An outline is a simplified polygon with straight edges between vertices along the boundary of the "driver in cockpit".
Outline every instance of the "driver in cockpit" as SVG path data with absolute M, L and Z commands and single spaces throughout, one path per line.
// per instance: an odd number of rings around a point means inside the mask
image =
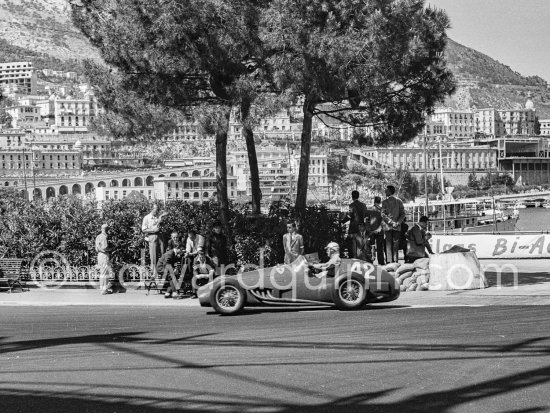
M 325 247 L 329 260 L 325 263 L 321 263 L 313 264 L 312 266 L 314 270 L 318 270 L 321 271 L 314 275 L 318 278 L 325 276 L 334 276 L 337 268 L 338 268 L 341 262 L 339 245 L 335 242 L 331 242 Z

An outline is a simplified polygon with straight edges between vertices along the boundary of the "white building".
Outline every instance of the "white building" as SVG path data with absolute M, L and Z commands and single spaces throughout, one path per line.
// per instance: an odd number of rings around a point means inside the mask
M 8 62 L 6 63 L 0 63 L 0 85 L 7 93 L 12 92 L 27 93 L 31 94 L 36 93 L 37 85 L 37 77 L 32 62 Z
M 475 129 L 474 112 L 467 110 L 458 110 L 450 108 L 436 108 L 433 114 L 429 116 L 426 122 L 425 133 L 428 135 L 444 135 L 451 139 L 472 139 L 475 135 Z
M 535 119 L 536 112 L 532 100 L 529 98 L 526 103 L 524 109 L 510 109 L 498 110 L 494 108 L 475 109 L 475 126 L 476 132 L 483 133 L 489 136 L 496 137 L 509 136 L 530 136 L 534 135 Z
M 264 200 L 278 200 L 295 192 L 298 178 L 300 158 L 299 153 L 293 153 L 283 147 L 271 146 L 271 147 L 257 147 L 257 156 L 260 179 L 260 187 Z M 237 178 L 237 188 L 240 194 L 252 195 L 248 157 L 247 151 L 234 151 L 228 157 L 228 168 Z M 312 153 L 310 157 L 309 174 L 309 185 L 318 189 L 328 189 L 327 162 L 327 155 Z
M 545 136 L 550 136 L 550 119 L 541 119 L 540 121 L 539 119 L 540 127 L 540 135 Z
M 40 108 L 36 106 L 32 105 L 14 105 L 6 108 L 6 112 L 11 116 L 11 126 L 14 128 L 21 128 L 25 129 L 45 126 L 40 114 Z

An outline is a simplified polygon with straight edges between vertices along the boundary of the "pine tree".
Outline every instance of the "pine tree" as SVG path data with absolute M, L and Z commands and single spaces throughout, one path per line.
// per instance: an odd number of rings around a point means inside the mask
M 215 131 L 218 198 L 221 204 L 221 219 L 228 231 L 229 213 L 227 190 L 227 175 L 226 154 L 218 152 L 226 149 L 231 107 L 239 107 L 246 117 L 246 107 L 253 102 L 254 96 L 248 92 L 258 90 L 262 82 L 256 59 L 262 55 L 257 34 L 258 15 L 262 2 L 250 2 L 243 0 L 222 1 L 208 0 L 182 2 L 175 0 L 137 0 L 129 2 L 120 2 L 112 0 L 71 0 L 73 22 L 100 52 L 106 63 L 115 68 L 119 81 L 118 87 L 130 91 L 152 105 L 175 109 L 187 114 L 207 103 L 219 111 L 216 124 L 221 127 Z M 259 177 L 255 151 L 249 144 L 254 140 L 243 116 L 245 138 L 249 152 L 251 174 L 254 190 L 254 201 L 259 211 Z
M 360 2 L 353 0 L 273 0 L 264 11 L 260 26 L 261 36 L 276 85 L 282 90 L 301 98 L 303 117 L 300 164 L 296 210 L 303 211 L 306 205 L 312 123 L 313 116 L 322 115 L 357 126 L 371 126 L 375 128 L 377 142 L 400 142 L 412 139 L 423 127 L 426 112 L 430 113 L 435 103 L 454 89 L 452 74 L 446 67 L 443 55 L 446 43 L 446 29 L 450 26 L 445 12 L 424 7 L 424 0 L 367 0 Z

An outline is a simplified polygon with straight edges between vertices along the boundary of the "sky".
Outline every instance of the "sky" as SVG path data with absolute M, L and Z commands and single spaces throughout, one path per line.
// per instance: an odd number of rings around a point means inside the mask
M 445 10 L 450 18 L 452 27 L 448 32 L 449 37 L 459 43 L 483 53 L 510 67 L 524 76 L 537 75 L 550 82 L 550 0 L 426 0 L 426 3 Z

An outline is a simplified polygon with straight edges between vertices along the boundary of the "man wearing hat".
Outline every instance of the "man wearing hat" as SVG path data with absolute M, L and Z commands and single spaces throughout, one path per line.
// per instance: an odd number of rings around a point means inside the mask
M 95 238 L 95 248 L 98 255 L 97 262 L 100 272 L 99 280 L 100 282 L 100 288 L 103 294 L 112 294 L 113 292 L 111 283 L 109 279 L 111 274 L 110 259 L 110 254 L 111 248 L 109 245 L 107 232 L 108 224 L 104 223 L 101 227 L 101 233 Z
M 318 278 L 325 276 L 334 276 L 341 262 L 340 253 L 340 249 L 339 245 L 335 242 L 330 242 L 325 248 L 327 255 L 330 259 L 325 263 L 312 264 L 313 268 L 321 271 L 315 276 Z
M 205 285 L 214 278 L 215 266 L 214 262 L 206 254 L 203 246 L 199 246 L 197 249 L 197 255 L 194 261 L 193 269 L 192 288 L 192 298 L 197 298 L 196 292 L 199 287 Z

